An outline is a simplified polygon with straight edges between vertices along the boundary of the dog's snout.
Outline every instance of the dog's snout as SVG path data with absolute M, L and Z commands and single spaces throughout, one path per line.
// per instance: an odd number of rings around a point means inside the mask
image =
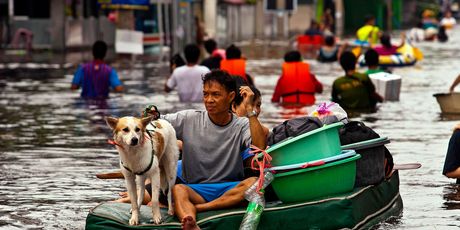
M 133 146 L 137 145 L 139 140 L 138 139 L 137 137 L 133 137 L 131 140 L 131 145 Z

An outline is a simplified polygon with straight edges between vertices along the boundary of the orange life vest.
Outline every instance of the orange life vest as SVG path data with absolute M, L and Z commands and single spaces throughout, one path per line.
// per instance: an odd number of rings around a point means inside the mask
M 307 63 L 299 62 L 283 63 L 282 70 L 282 76 L 277 84 L 280 84 L 280 94 L 282 98 L 282 102 L 290 104 L 291 103 L 310 105 L 315 103 L 316 81 L 311 74 L 309 70 L 309 66 Z
M 247 80 L 245 68 L 245 60 L 243 59 L 233 59 L 227 60 L 229 59 L 223 59 L 225 60 L 221 60 L 220 68 L 223 70 L 227 71 L 228 73 L 232 75 L 236 75 L 242 77 L 247 83 Z

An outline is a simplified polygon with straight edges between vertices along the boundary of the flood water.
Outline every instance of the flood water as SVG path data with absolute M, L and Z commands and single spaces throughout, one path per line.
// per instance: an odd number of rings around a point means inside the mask
M 3 54 L 0 72 L 0 229 L 84 229 L 86 216 L 89 210 L 98 203 L 115 199 L 124 188 L 123 180 L 99 180 L 94 175 L 98 173 L 118 170 L 118 156 L 114 148 L 105 142 L 112 135 L 102 118 L 107 115 L 119 116 L 137 115 L 146 104 L 154 103 L 165 113 L 191 108 L 204 108 L 201 104 L 189 104 L 179 103 L 177 93 L 165 94 L 162 90 L 168 71 L 166 63 L 150 62 L 137 62 L 131 65 L 121 61 L 113 61 L 127 90 L 123 95 L 115 94 L 105 103 L 87 103 L 79 99 L 79 92 L 71 92 L 69 88 L 73 72 L 81 59 L 88 59 L 88 54 L 67 55 L 61 56 L 42 53 L 40 59 L 10 56 Z M 445 178 L 441 173 L 448 142 L 453 126 L 460 121 L 460 117 L 443 116 L 432 93 L 447 92 L 452 81 L 460 72 L 460 31 L 456 31 L 457 37 L 446 44 L 432 43 L 422 43 L 418 45 L 425 55 L 425 59 L 412 67 L 394 69 L 394 73 L 403 76 L 400 101 L 380 104 L 377 113 L 359 115 L 354 119 L 363 121 L 381 135 L 391 138 L 391 143 L 387 146 L 393 154 L 395 163 L 419 162 L 423 165 L 421 169 L 400 171 L 401 182 L 400 191 L 404 204 L 403 214 L 376 227 L 382 229 L 450 229 L 457 229 L 460 225 L 460 190 L 453 180 Z M 263 124 L 272 127 L 286 118 L 310 112 L 312 107 L 295 110 L 286 110 L 269 101 L 281 69 L 281 56 L 285 49 L 265 49 L 274 45 L 266 45 L 243 49 L 250 59 L 248 63 L 248 71 L 254 78 L 263 95 L 262 112 L 260 118 Z M 338 64 L 321 64 L 309 59 L 313 72 L 324 85 L 324 93 L 316 97 L 318 102 L 329 100 L 333 79 L 343 74 Z

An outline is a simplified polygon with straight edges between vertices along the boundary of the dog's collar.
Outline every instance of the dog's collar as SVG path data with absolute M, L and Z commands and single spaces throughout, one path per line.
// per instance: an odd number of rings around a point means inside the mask
M 146 169 L 141 172 L 137 173 L 139 172 L 134 172 L 130 169 L 124 165 L 122 161 L 120 161 L 121 165 L 128 171 L 131 173 L 135 174 L 136 175 L 142 175 L 151 169 L 151 168 L 153 164 L 154 156 L 154 152 L 152 152 L 151 157 L 150 163 L 149 164 Z
M 112 145 L 118 146 L 118 147 L 122 148 L 124 147 L 115 141 L 113 140 L 108 139 L 110 140 L 107 140 L 107 144 L 108 143 Z

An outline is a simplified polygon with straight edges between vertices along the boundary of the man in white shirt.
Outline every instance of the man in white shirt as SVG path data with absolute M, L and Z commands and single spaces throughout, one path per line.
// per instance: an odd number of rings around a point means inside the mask
M 450 11 L 446 11 L 444 18 L 441 19 L 440 24 L 442 27 L 443 25 L 445 29 L 448 34 L 448 35 L 452 35 L 452 33 L 453 29 L 456 24 L 456 20 L 453 16 L 452 18 L 452 13 Z
M 193 44 L 188 44 L 184 49 L 185 56 L 187 63 L 187 65 L 176 68 L 165 84 L 165 91 L 169 92 L 176 88 L 178 92 L 180 101 L 183 102 L 201 102 L 203 99 L 203 90 L 202 77 L 210 71 L 207 67 L 203 66 L 197 64 L 200 56 L 200 50 L 198 46 Z

